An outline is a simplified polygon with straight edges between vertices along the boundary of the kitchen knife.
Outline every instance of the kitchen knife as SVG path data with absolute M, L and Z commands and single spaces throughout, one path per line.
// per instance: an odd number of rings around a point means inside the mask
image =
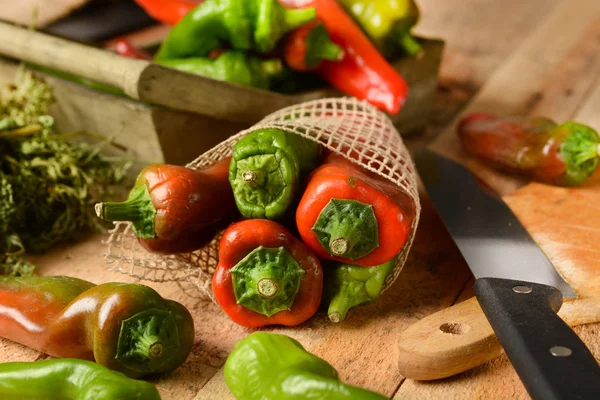
M 468 170 L 458 163 L 426 149 L 418 149 L 413 156 L 418 172 L 435 207 L 474 275 L 476 279 L 474 287 L 477 299 L 522 382 L 533 399 L 600 399 L 600 367 L 591 353 L 566 323 L 556 315 L 562 304 L 563 298 L 577 296 L 569 284 L 564 280 L 507 205 Z

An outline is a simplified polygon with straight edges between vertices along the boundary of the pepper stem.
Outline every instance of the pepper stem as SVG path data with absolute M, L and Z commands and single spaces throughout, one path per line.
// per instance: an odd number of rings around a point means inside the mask
M 154 222 L 154 218 L 157 212 L 147 187 L 144 185 L 133 188 L 127 201 L 121 202 L 116 202 L 96 203 L 95 208 L 96 215 L 106 221 L 130 221 L 134 231 L 138 237 L 145 239 L 156 237 Z
M 241 175 L 244 182 L 248 184 L 254 183 L 257 179 L 257 174 L 255 171 L 251 170 L 245 170 Z
M 399 36 L 399 43 L 402 48 L 411 56 L 418 58 L 422 58 L 424 51 L 420 43 L 413 37 L 409 31 L 403 31 Z
M 332 255 L 337 256 L 344 256 L 347 252 L 349 247 L 349 243 L 347 239 L 342 237 L 337 237 L 331 241 L 329 246 L 331 251 Z
M 352 200 L 340 199 L 331 199 L 321 212 L 312 228 L 322 246 L 333 256 L 355 260 L 368 254 L 379 246 L 378 223 L 371 205 Z
M 343 321 L 346 317 L 347 313 L 349 309 L 355 306 L 357 302 L 351 298 L 350 294 L 348 291 L 348 285 L 342 284 L 338 291 L 332 299 L 329 305 L 328 310 L 328 316 L 331 321 L 337 323 Z
M 177 324 L 172 314 L 168 311 L 157 309 L 150 309 L 134 315 L 122 322 L 117 347 L 116 359 L 120 361 L 126 366 L 131 369 L 144 372 L 155 371 L 177 354 L 180 348 Z
M 265 60 L 261 62 L 261 68 L 262 72 L 269 76 L 274 76 L 280 73 L 283 69 L 283 64 L 281 60 L 277 59 L 268 59 L 270 60 Z
M 311 8 L 295 9 L 285 9 L 283 16 L 284 28 L 284 32 L 288 32 L 297 28 L 310 22 L 316 18 L 316 8 L 310 7 Z
M 297 262 L 284 247 L 274 248 L 266 248 L 259 246 L 245 257 L 230 270 L 235 298 L 237 303 L 248 309 L 269 317 L 280 311 L 290 309 L 293 303 L 301 282 L 304 271 Z
M 331 41 L 328 32 L 323 24 L 319 24 L 312 28 L 306 39 L 306 46 L 305 64 L 309 67 L 315 67 L 319 64 L 321 60 L 340 61 L 344 58 L 345 54 L 344 50 L 342 48 Z

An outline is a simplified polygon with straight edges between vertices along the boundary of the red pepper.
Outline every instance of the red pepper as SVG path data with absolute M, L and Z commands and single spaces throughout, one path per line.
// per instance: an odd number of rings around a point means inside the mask
M 0 277 L 0 336 L 53 356 L 65 358 L 76 358 L 90 360 L 133 377 L 139 377 L 153 373 L 167 373 L 181 365 L 186 359 L 194 342 L 194 327 L 192 317 L 184 306 L 174 301 L 164 299 L 154 290 L 144 285 L 119 283 L 107 283 L 97 286 L 90 282 L 74 278 L 61 276 L 47 277 Z
M 279 0 L 285 7 L 296 8 L 310 6 L 316 7 L 318 19 L 324 24 L 331 37 L 331 41 L 341 47 L 345 51 L 345 56 L 340 62 L 335 62 L 324 60 L 315 71 L 333 86 L 345 93 L 367 101 L 390 114 L 395 114 L 400 111 L 408 95 L 408 86 L 402 77 L 385 59 L 379 52 L 375 46 L 354 22 L 351 18 L 335 0 L 314 0 L 310 2 L 294 0 Z
M 170 25 L 174 25 L 190 11 L 198 5 L 203 0 L 135 0 L 135 2 L 141 6 L 146 12 L 150 16 L 160 22 Z
M 463 147 L 468 153 L 497 168 L 522 175 L 544 183 L 564 186 L 579 185 L 596 170 L 600 162 L 600 135 L 590 127 L 573 122 L 569 122 L 559 125 L 549 119 L 541 117 L 527 118 L 500 117 L 485 113 L 478 113 L 465 116 L 457 125 L 457 133 Z
M 228 180 L 230 156 L 201 171 L 173 165 L 159 164 L 144 168 L 139 174 L 135 185 L 126 201 L 119 203 L 97 203 L 96 212 L 99 217 L 108 221 L 130 221 L 141 244 L 149 251 L 164 254 L 185 253 L 197 250 L 211 240 L 217 230 L 233 220 L 238 215 L 231 187 Z
M 383 264 L 395 257 L 399 252 L 408 238 L 415 212 L 414 203 L 400 188 L 382 177 L 368 171 L 338 154 L 332 153 L 327 158 L 324 164 L 314 171 L 309 178 L 307 187 L 297 209 L 296 220 L 299 232 L 304 242 L 321 258 L 367 267 Z
M 284 57 L 286 62 L 289 67 L 297 71 L 303 71 L 314 70 L 320 65 L 322 60 L 341 61 L 344 57 L 345 53 L 340 47 L 330 41 L 328 32 L 324 26 L 316 20 L 299 28 L 291 32 L 287 37 L 284 48 Z
M 130 42 L 126 38 L 120 37 L 115 40 L 114 49 L 115 53 L 125 57 L 136 59 L 149 60 L 152 58 L 150 54 L 137 48 Z
M 226 230 L 221 240 L 219 250 L 219 263 L 214 274 L 212 283 L 214 296 L 219 304 L 232 320 L 240 325 L 251 328 L 269 325 L 297 325 L 309 319 L 316 311 L 321 300 L 323 279 L 323 273 L 319 260 L 302 242 L 291 235 L 282 225 L 269 220 L 255 219 L 235 223 Z

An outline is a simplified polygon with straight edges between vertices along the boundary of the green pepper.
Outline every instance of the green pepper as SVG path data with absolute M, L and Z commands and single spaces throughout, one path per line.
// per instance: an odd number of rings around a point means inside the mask
M 216 58 L 196 57 L 191 58 L 160 60 L 156 63 L 169 67 L 190 73 L 204 76 L 212 78 L 216 80 L 225 81 L 247 86 L 269 89 L 273 79 L 282 72 L 283 68 L 281 60 L 277 59 L 263 59 L 238 51 L 225 51 Z
M 247 51 L 254 50 L 263 53 L 270 53 L 284 34 L 312 20 L 317 16 L 314 8 L 295 9 L 287 9 L 280 5 L 277 0 L 206 0 L 200 4 L 186 15 L 178 24 L 173 27 L 165 39 L 154 59 L 161 60 L 176 58 L 203 57 L 208 55 L 211 50 L 220 49 L 224 44 L 228 44 L 234 49 Z
M 334 322 L 339 322 L 345 319 L 348 310 L 354 307 L 371 303 L 377 300 L 383 288 L 387 276 L 393 271 L 396 259 L 395 258 L 387 262 L 378 266 L 370 267 L 365 267 L 341 263 L 335 263 L 335 265 L 325 269 L 326 273 L 325 277 L 326 281 L 325 287 L 329 288 L 329 293 L 330 301 L 328 311 L 329 318 Z
M 34 362 L 13 362 L 0 364 L 0 397 L 4 400 L 20 400 L 24 399 L 35 400 L 51 399 L 60 400 L 160 400 L 160 395 L 153 385 L 144 381 L 131 379 L 120 373 L 89 361 L 74 359 L 54 359 Z
M 300 191 L 301 180 L 318 164 L 322 151 L 321 146 L 315 142 L 295 134 L 275 129 L 260 129 L 250 133 L 241 139 L 234 145 L 229 174 L 229 180 L 234 192 L 234 197 L 239 211 L 245 218 L 258 218 L 277 219 L 283 217 L 290 208 Z
M 227 359 L 224 368 L 226 384 L 236 399 L 241 400 L 292 400 L 315 399 L 338 400 L 346 399 L 363 400 L 381 400 L 386 398 L 382 395 L 360 388 L 342 383 L 336 370 L 324 360 L 306 351 L 298 341 L 284 335 L 261 332 L 255 332 L 237 342 L 232 352 Z
M 422 51 L 422 47 L 416 39 L 411 35 L 410 30 L 418 22 L 419 16 L 419 9 L 413 0 L 340 0 L 341 4 L 363 29 L 370 38 L 384 54 L 388 55 L 400 46 L 411 56 L 417 55 Z

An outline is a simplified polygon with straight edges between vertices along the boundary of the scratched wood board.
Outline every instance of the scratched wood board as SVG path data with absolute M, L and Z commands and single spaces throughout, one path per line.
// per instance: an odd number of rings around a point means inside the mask
M 503 357 L 458 377 L 431 383 L 406 382 L 394 369 L 395 358 L 393 347 L 397 334 L 413 322 L 461 299 L 468 298 L 470 274 L 429 204 L 425 202 L 422 223 L 412 252 L 405 269 L 396 283 L 378 302 L 350 315 L 349 320 L 340 325 L 330 325 L 322 313 L 307 323 L 295 329 L 274 329 L 298 339 L 311 351 L 328 360 L 338 369 L 343 380 L 372 389 L 396 398 L 509 398 L 528 398 L 508 361 Z M 197 301 L 185 295 L 177 285 L 152 285 L 164 296 L 180 300 L 190 308 L 196 320 L 197 342 L 188 361 L 175 373 L 156 382 L 164 399 L 229 399 L 220 367 L 236 339 L 251 331 L 232 325 L 214 304 Z M 445 18 L 453 18 L 447 23 L 441 23 L 438 35 L 443 36 L 446 26 L 465 33 L 501 26 L 512 16 L 529 15 L 518 28 L 522 34 L 539 30 L 543 22 L 558 12 L 551 7 L 555 2 L 541 1 L 521 2 L 533 5 L 515 11 L 515 7 L 526 7 L 515 1 L 505 1 L 506 7 L 494 6 L 503 2 L 462 0 L 456 2 L 466 7 L 454 7 L 429 0 L 423 0 L 424 15 L 435 17 L 438 7 Z M 103 248 L 98 237 L 91 237 L 75 246 L 61 249 L 37 260 L 42 274 L 67 274 L 99 282 L 114 280 L 135 281 L 120 274 L 106 272 L 101 255 Z M 482 60 L 481 54 L 464 52 L 450 40 L 448 48 L 467 61 L 475 63 L 477 74 L 460 75 L 461 63 L 445 70 L 446 77 L 456 73 L 457 82 L 468 82 L 469 75 L 478 76 L 478 82 L 463 93 L 451 92 L 456 104 L 466 101 L 491 74 L 490 82 L 497 77 L 518 51 L 501 65 L 497 66 L 511 51 L 512 46 L 521 48 L 528 40 L 506 29 L 498 40 L 493 37 L 484 38 L 498 45 L 490 52 L 490 61 Z M 589 89 L 580 97 L 582 104 L 572 104 L 571 113 L 599 126 L 597 111 L 600 104 L 600 89 Z M 6 341 L 0 341 L 0 361 L 34 360 L 44 356 L 22 346 Z M 598 342 L 599 332 L 598 323 L 576 328 L 577 332 L 597 356 L 600 352 Z M 559 57 L 585 33 L 585 28 L 592 23 L 583 26 L 562 49 L 558 48 Z M 567 14 L 574 25 L 581 24 L 584 16 Z M 482 45 L 474 36 L 467 41 L 475 49 Z M 597 174 L 589 185 L 597 187 L 600 180 Z M 587 82 L 593 83 L 592 72 L 586 69 Z M 468 5 L 479 7 L 477 14 L 467 10 Z M 529 91 L 545 93 L 544 86 Z M 505 72 L 505 85 L 509 80 L 509 73 Z M 505 89 L 498 83 L 495 90 Z M 503 97 L 502 92 L 496 92 L 495 96 Z

